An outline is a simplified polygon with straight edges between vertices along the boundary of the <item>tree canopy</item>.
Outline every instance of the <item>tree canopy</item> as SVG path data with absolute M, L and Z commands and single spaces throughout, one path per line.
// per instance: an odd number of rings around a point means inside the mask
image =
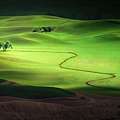
M 9 48 L 13 49 L 11 48 L 13 48 L 12 44 L 8 41 L 6 43 L 2 42 L 0 42 L 0 50 L 2 47 L 3 51 L 5 51 Z

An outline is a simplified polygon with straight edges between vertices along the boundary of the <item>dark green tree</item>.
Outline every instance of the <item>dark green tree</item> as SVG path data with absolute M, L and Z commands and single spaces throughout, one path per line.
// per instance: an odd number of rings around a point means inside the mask
M 9 48 L 13 49 L 11 48 L 13 48 L 12 44 L 8 41 L 3 45 L 3 51 L 5 51 Z

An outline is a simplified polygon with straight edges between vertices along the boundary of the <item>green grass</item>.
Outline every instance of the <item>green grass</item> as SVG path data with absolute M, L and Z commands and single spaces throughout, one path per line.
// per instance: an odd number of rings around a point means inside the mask
M 49 87 L 42 87 L 26 86 L 16 86 L 4 85 L 0 85 L 0 95 L 7 96 L 21 97 L 24 98 L 29 98 L 33 99 L 31 98 L 38 99 L 44 98 L 57 97 L 69 97 L 74 96 L 74 93 L 61 89 L 57 88 Z
M 120 25 L 113 22 L 105 22 L 108 21 L 115 21 L 120 22 L 120 19 L 98 20 L 97 21 L 91 20 L 71 20 L 58 17 L 48 16 L 35 16 L 9 16 L 1 19 L 0 22 L 1 23 L 0 30 L 1 36 L 0 41 L 5 41 L 9 40 L 13 45 L 14 50 L 9 50 L 6 52 L 0 52 L 0 78 L 22 84 L 34 86 L 33 88 L 41 89 L 41 87 L 51 87 L 60 88 L 65 90 L 76 91 L 90 92 L 94 93 L 105 94 L 119 95 L 120 93 L 119 91 L 101 89 L 91 87 L 86 85 L 86 82 L 92 80 L 97 80 L 91 83 L 104 88 L 114 88 L 120 90 L 120 58 L 119 54 L 120 48 L 119 49 L 120 43 Z M 33 32 L 31 31 L 37 27 L 42 27 L 45 26 L 58 26 L 54 31 L 45 33 Z M 67 52 L 75 52 L 78 56 L 74 58 L 70 59 L 63 64 L 63 66 L 69 68 L 76 69 L 78 70 L 72 70 L 64 69 L 60 68 L 59 64 L 66 59 L 74 55 Z M 104 73 L 115 73 L 116 77 L 112 79 L 108 79 L 103 81 L 98 80 L 104 78 L 111 76 L 104 74 Z M 103 73 L 103 74 L 81 71 L 84 70 Z M 11 90 L 14 88 L 9 86 Z M 20 87 L 20 88 L 22 92 L 22 87 Z M 20 89 L 16 87 L 15 89 Z

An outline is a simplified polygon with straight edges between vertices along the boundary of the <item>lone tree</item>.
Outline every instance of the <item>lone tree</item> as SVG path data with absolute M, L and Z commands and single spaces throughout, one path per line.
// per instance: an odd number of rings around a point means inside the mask
M 6 51 L 7 48 L 11 48 L 12 49 L 13 48 L 11 43 L 8 41 L 4 44 L 3 49 L 3 51 Z
M 0 42 L 0 48 L 3 48 L 3 51 L 6 51 L 7 48 L 11 48 L 12 49 L 13 48 L 11 43 L 8 41 L 6 43 L 2 42 Z

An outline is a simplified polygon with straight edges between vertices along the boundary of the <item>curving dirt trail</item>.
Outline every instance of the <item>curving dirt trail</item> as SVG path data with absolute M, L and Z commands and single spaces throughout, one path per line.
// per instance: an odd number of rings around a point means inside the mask
M 75 71 L 88 72 L 98 74 L 104 74 L 110 77 L 102 78 L 103 79 L 90 80 L 86 82 L 86 85 L 97 88 L 102 89 L 112 90 L 116 91 L 120 91 L 120 89 L 113 88 L 109 88 L 98 86 L 97 86 L 93 84 L 92 83 L 96 81 L 101 81 L 115 78 L 117 76 L 115 74 L 111 73 L 106 73 L 93 71 L 78 69 L 66 67 L 64 67 L 64 63 L 65 63 L 69 60 L 74 58 L 78 56 L 76 53 L 72 52 L 59 52 L 45 51 L 31 51 L 27 50 L 29 51 L 23 51 L 25 50 L 21 51 L 17 50 L 15 51 L 22 52 L 39 52 L 54 53 L 63 53 L 72 54 L 72 56 L 68 58 L 67 58 L 59 64 L 59 67 L 63 69 L 71 70 Z M 18 84 L 13 82 L 9 83 L 11 82 L 9 80 L 8 84 L 15 85 L 20 85 Z M 6 81 L 5 79 L 6 82 L 0 83 L 3 84 L 7 84 L 7 79 Z
M 109 76 L 110 77 L 100 79 L 92 80 L 86 82 L 86 85 L 97 88 L 111 90 L 120 91 L 119 89 L 112 88 L 108 88 L 94 85 L 93 86 L 92 82 L 97 81 L 105 80 L 112 79 L 116 77 L 116 75 L 112 73 L 107 73 L 92 71 L 87 70 L 77 69 L 65 67 L 63 66 L 65 62 L 67 62 L 69 60 L 74 58 L 78 56 L 76 53 L 72 52 L 66 52 L 71 54 L 74 55 L 66 59 L 59 64 L 60 68 L 71 70 L 85 72 L 87 72 L 99 74 L 104 74 Z
M 10 96 L 0 96 L 0 120 L 52 120 L 100 120 L 120 120 L 120 114 L 119 116 L 120 108 L 120 97 L 114 96 L 104 95 L 100 95 L 89 93 L 85 93 L 79 92 L 73 97 L 65 97 L 37 99 L 29 99 L 21 98 Z M 72 56 L 68 58 L 67 58 L 59 64 L 59 67 L 63 69 L 78 71 L 85 72 L 89 72 L 99 74 L 106 74 L 108 77 L 100 79 L 88 81 L 87 80 L 86 84 L 92 87 L 100 88 L 101 89 L 115 90 L 119 91 L 116 89 L 110 89 L 98 86 L 91 84 L 95 81 L 112 79 L 117 76 L 111 73 L 104 73 L 92 71 L 75 69 L 73 68 L 64 67 L 64 63 L 71 59 L 72 59 L 78 56 L 76 53 L 72 52 L 60 52 L 40 51 L 19 51 L 22 52 L 41 52 L 58 53 L 62 53 L 71 54 Z M 19 85 L 21 85 L 16 83 L 8 81 L 5 81 L 0 84 Z

